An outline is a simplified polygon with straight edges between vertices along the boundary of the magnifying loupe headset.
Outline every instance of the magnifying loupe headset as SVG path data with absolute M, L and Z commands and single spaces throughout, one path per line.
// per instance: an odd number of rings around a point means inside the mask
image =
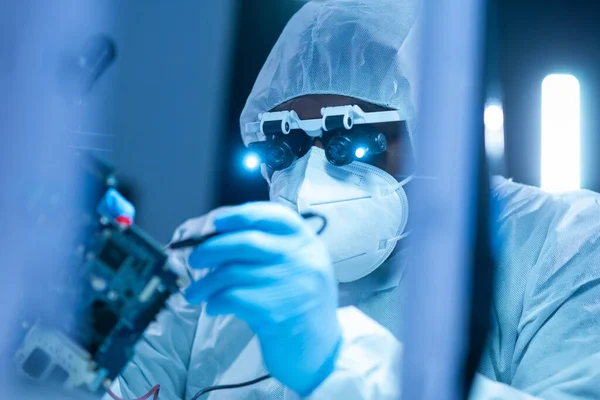
M 328 161 L 333 165 L 342 166 L 369 156 L 380 154 L 387 150 L 387 140 L 385 135 L 377 129 L 376 124 L 402 121 L 406 120 L 397 110 L 370 112 L 365 112 L 358 105 L 321 108 L 322 119 L 301 120 L 295 111 L 283 111 L 263 113 L 258 115 L 258 121 L 246 124 L 245 133 L 257 135 L 258 140 L 249 144 L 248 149 L 258 157 L 259 161 L 274 171 L 282 170 L 289 167 L 299 158 L 306 154 L 318 137 L 321 141 Z

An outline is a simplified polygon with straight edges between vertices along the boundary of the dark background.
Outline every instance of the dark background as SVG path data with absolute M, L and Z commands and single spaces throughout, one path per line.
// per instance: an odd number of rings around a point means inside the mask
M 506 0 L 495 3 L 495 31 L 490 32 L 491 72 L 489 85 L 502 95 L 505 115 L 505 174 L 516 181 L 533 185 L 540 185 L 541 83 L 545 76 L 551 73 L 571 73 L 579 79 L 581 87 L 581 186 L 600 192 L 600 139 L 596 109 L 599 103 L 600 75 L 600 2 L 589 0 L 563 0 L 530 1 Z M 234 46 L 234 66 L 228 103 L 230 125 L 222 148 L 220 184 L 217 203 L 228 204 L 267 198 L 267 187 L 259 173 L 242 170 L 240 159 L 243 148 L 239 133 L 238 118 L 258 72 L 289 17 L 301 6 L 303 2 L 288 0 L 243 0 L 237 20 L 238 29 Z

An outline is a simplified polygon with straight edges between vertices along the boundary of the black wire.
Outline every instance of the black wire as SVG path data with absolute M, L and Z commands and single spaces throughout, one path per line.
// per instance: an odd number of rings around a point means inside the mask
M 179 241 L 173 242 L 167 245 L 167 248 L 173 250 L 194 247 L 198 246 L 208 240 L 221 234 L 218 232 L 214 232 L 203 236 L 189 238 Z M 319 235 L 323 232 L 327 225 L 327 219 L 322 215 L 312 212 L 301 213 L 301 215 L 305 220 L 317 218 L 322 221 L 321 227 L 317 230 L 316 234 Z
M 320 228 L 316 231 L 316 234 L 319 235 L 324 231 L 327 225 L 327 221 L 326 217 L 320 214 L 313 212 L 306 212 L 301 214 L 302 218 L 306 220 L 317 218 L 321 220 L 322 224 Z
M 230 384 L 211 386 L 203 389 L 196 393 L 192 399 L 193 400 L 197 400 L 203 395 L 213 391 L 227 389 L 233 389 L 252 385 L 268 379 L 272 376 L 268 374 L 249 381 L 235 384 Z

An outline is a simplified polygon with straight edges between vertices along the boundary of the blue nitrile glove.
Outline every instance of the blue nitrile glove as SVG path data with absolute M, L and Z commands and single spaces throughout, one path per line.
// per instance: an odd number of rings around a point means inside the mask
M 118 223 L 125 226 L 129 226 L 134 223 L 135 215 L 135 207 L 116 190 L 111 187 L 106 193 L 101 200 L 97 209 L 98 213 L 109 218 L 113 219 Z
M 302 396 L 310 394 L 332 371 L 341 337 L 341 332 L 337 317 L 338 292 L 330 257 L 323 243 L 300 216 L 288 208 L 272 202 L 257 202 L 231 208 L 217 214 L 214 223 L 215 229 L 222 234 L 207 241 L 192 252 L 189 258 L 189 265 L 195 269 L 212 268 L 211 272 L 188 288 L 186 298 L 193 304 L 207 302 L 207 313 L 211 315 L 232 314 L 246 322 L 258 336 L 265 364 L 272 376 Z

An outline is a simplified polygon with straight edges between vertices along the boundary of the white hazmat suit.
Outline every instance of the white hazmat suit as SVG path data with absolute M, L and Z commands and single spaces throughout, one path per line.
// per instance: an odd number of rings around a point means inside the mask
M 579 192 L 563 196 L 546 194 L 537 189 L 498 178 L 493 181 L 492 192 L 501 206 L 500 233 L 504 244 L 498 267 L 493 326 L 476 383 L 475 399 L 506 398 L 533 398 L 515 389 L 548 399 L 599 399 L 600 392 L 600 196 L 589 192 Z M 332 94 L 348 96 L 383 106 L 401 110 L 412 117 L 407 122 L 412 134 L 415 130 L 411 82 L 415 71 L 410 54 L 414 42 L 411 30 L 416 21 L 418 2 L 414 0 L 334 0 L 307 4 L 289 22 L 260 73 L 241 117 L 242 132 L 246 122 L 255 122 L 259 113 L 268 111 L 290 99 L 309 94 Z M 161 399 L 190 398 L 199 390 L 208 386 L 243 382 L 267 374 L 256 337 L 245 323 L 231 316 L 209 317 L 202 306 L 190 306 L 178 295 L 169 300 L 168 307 L 148 330 L 114 389 L 125 396 L 138 398 L 157 383 L 161 385 Z M 366 277 L 354 282 L 340 285 L 340 308 L 338 313 L 343 339 L 333 373 L 310 395 L 314 399 L 395 399 L 399 394 L 401 342 L 399 321 L 404 304 L 403 273 L 411 273 L 403 252 L 394 252 L 395 263 L 387 262 Z M 272 378 L 249 387 L 212 392 L 208 399 L 277 399 L 298 397 Z M 186 222 L 175 233 L 174 240 L 212 231 L 210 215 Z M 188 251 L 171 256 L 174 270 L 196 280 L 187 263 Z M 246 144 L 261 137 L 248 135 L 243 138 Z

